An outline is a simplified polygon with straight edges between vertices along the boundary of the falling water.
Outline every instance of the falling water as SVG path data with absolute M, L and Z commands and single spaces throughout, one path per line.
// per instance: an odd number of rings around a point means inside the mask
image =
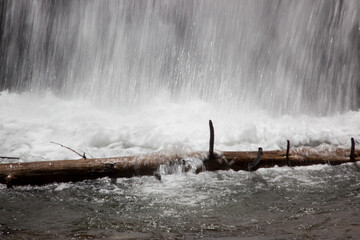
M 147 0 L 100 1 L 94 0 L 0 0 L 0 156 L 19 157 L 19 160 L 0 159 L 1 163 L 18 161 L 22 162 L 78 158 L 74 153 L 49 142 L 57 142 L 94 157 L 125 156 L 159 151 L 180 154 L 208 149 L 208 120 L 213 119 L 215 130 L 215 149 L 243 151 L 259 149 L 271 150 L 284 148 L 289 138 L 292 147 L 310 146 L 322 150 L 333 150 L 338 147 L 348 148 L 351 136 L 360 141 L 360 1 L 356 0 L 255 0 L 169 0 L 165 1 Z M 215 239 L 334 239 L 359 238 L 360 175 L 358 162 L 338 166 L 278 167 L 250 172 L 219 171 L 195 174 L 191 171 L 185 174 L 180 166 L 160 166 L 161 182 L 151 176 L 112 181 L 107 178 L 75 183 L 58 183 L 37 187 L 25 186 L 7 190 L 5 185 L 0 185 L 0 239 Z M 198 159 L 192 159 L 194 166 L 203 163 Z
M 347 111 L 359 108 L 360 70 L 360 3 L 356 1 L 329 0 L 319 1 L 228 1 L 220 3 L 216 1 L 177 1 L 2 1 L 1 72 L 0 89 L 14 91 L 50 89 L 62 96 L 71 97 L 75 96 L 106 104 L 131 105 L 146 102 L 163 92 L 168 92 L 172 99 L 198 98 L 232 111 L 238 111 L 244 108 L 256 108 L 279 114 L 290 113 L 326 114 Z

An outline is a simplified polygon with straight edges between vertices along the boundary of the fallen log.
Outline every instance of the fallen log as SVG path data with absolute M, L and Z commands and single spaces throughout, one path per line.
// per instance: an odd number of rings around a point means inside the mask
M 243 170 L 247 171 L 249 164 L 255 160 L 259 153 L 254 151 L 252 152 L 223 152 L 214 154 L 213 159 L 209 160 L 207 152 L 201 152 L 189 154 L 184 154 L 183 156 L 158 153 L 138 156 L 90 159 L 65 160 L 0 164 L 0 183 L 5 184 L 9 187 L 16 185 L 39 185 L 57 182 L 72 182 L 105 177 L 117 178 L 138 176 L 153 175 L 158 172 L 161 165 L 169 165 L 176 164 L 187 165 L 190 160 L 195 158 L 200 160 L 204 163 L 196 167 L 195 172 L 208 171 L 225 170 L 232 169 L 236 171 Z M 315 164 L 328 164 L 335 165 L 355 161 L 359 161 L 360 151 L 354 151 L 354 161 L 350 157 L 350 150 L 338 149 L 333 152 L 321 153 L 305 148 L 299 149 L 292 149 L 287 160 L 286 151 L 264 151 L 260 161 L 252 170 L 277 166 L 286 166 L 290 162 L 292 166 L 303 166 Z
M 360 161 L 360 151 L 355 150 L 355 142 L 353 138 L 351 140 L 351 149 L 346 149 L 338 148 L 332 151 L 320 150 L 316 150 L 309 147 L 302 147 L 290 149 L 290 142 L 288 141 L 286 150 L 268 151 L 263 151 L 260 147 L 258 151 L 240 152 L 214 152 L 214 129 L 211 120 L 209 121 L 210 133 L 209 152 L 202 152 L 178 154 L 155 153 L 146 155 L 122 157 L 102 158 L 96 158 L 90 159 L 78 153 L 77 154 L 83 158 L 75 160 L 65 160 L 0 164 L 0 184 L 6 184 L 8 188 L 17 185 L 41 185 L 56 182 L 72 182 L 105 177 L 115 178 L 139 176 L 153 175 L 160 180 L 159 170 L 162 165 L 182 165 L 185 172 L 192 169 L 197 173 L 205 171 L 227 170 L 232 169 L 236 171 L 242 170 L 249 171 L 254 171 L 260 168 L 267 168 L 277 166 L 304 166 L 316 164 L 323 164 L 338 165 L 343 163 Z M 195 158 L 200 164 L 193 164 Z M 58 144 L 69 149 L 75 151 L 63 145 Z
M 81 181 L 87 179 L 94 179 L 107 176 L 113 178 L 153 175 L 157 171 L 160 165 L 169 164 L 179 161 L 178 157 L 174 155 L 156 153 L 154 154 L 124 157 L 86 159 L 68 160 L 43 161 L 39 162 L 12 163 L 4 164 L 0 164 L 0 183 L 7 184 L 8 188 L 14 185 L 40 185 L 55 182 L 60 182 Z M 197 154 L 193 154 L 193 156 L 197 156 Z

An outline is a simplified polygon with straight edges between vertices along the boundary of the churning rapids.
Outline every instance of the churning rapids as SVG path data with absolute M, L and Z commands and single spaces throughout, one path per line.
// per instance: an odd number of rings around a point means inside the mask
M 288 138 L 294 147 L 309 146 L 322 150 L 338 147 L 349 148 L 351 136 L 360 142 L 360 2 L 336 0 L 318 1 L 206 1 L 64 1 L 0 0 L 0 156 L 16 157 L 20 159 L 1 159 L 2 163 L 70 159 L 78 158 L 74 153 L 49 142 L 57 142 L 94 157 L 128 156 L 155 152 L 176 153 L 208 150 L 209 137 L 208 120 L 213 119 L 215 130 L 215 146 L 216 150 L 253 151 L 260 147 L 266 150 L 284 149 Z M 168 239 L 356 239 L 360 234 L 360 164 L 353 163 L 338 166 L 278 167 L 250 172 L 221 171 L 196 174 L 175 168 L 161 167 L 162 181 L 149 177 L 111 180 L 107 178 L 76 183 L 58 183 L 37 187 L 16 187 L 9 189 L 0 184 L 0 239 Z

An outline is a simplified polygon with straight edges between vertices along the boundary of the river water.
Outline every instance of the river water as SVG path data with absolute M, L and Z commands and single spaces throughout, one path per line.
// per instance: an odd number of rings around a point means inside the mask
M 355 0 L 297 1 L 227 1 L 221 4 L 217 1 L 60 1 L 0 0 L 0 156 L 16 157 L 20 159 L 1 159 L 1 163 L 70 159 L 78 158 L 74 153 L 51 142 L 61 143 L 91 157 L 129 156 L 160 151 L 171 154 L 207 150 L 209 138 L 208 120 L 212 119 L 215 129 L 215 149 L 226 151 L 278 150 L 286 148 L 286 141 L 290 139 L 292 147 L 309 146 L 319 150 L 332 150 L 337 147 L 349 149 L 351 136 L 360 141 L 360 81 L 360 2 Z M 56 183 L 44 186 L 26 186 L 9 189 L 0 184 L 0 239 L 215 239 L 356 239 L 360 234 L 360 167 L 357 162 L 338 166 L 278 167 L 250 172 L 225 171 L 196 173 L 170 170 L 162 166 L 162 182 L 151 176 L 112 180 L 107 178 L 76 183 Z
M 360 233 L 359 221 L 360 217 L 360 164 L 346 164 L 335 167 L 321 165 L 306 167 L 262 169 L 251 173 L 243 171 L 238 172 L 230 171 L 206 172 L 196 175 L 192 173 L 181 173 L 163 176 L 161 183 L 153 177 L 144 177 L 128 179 L 118 179 L 114 185 L 108 178 L 77 183 L 69 183 L 53 184 L 41 187 L 16 187 L 10 190 L 1 185 L 0 194 L 0 235 L 2 239 L 176 239 L 347 239 L 356 239 Z

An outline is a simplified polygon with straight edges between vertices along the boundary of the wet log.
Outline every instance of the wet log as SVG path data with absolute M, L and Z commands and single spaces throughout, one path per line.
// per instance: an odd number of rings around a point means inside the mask
M 183 156 L 159 153 L 137 156 L 90 159 L 65 160 L 0 164 L 0 183 L 5 184 L 9 187 L 16 185 L 41 185 L 56 182 L 72 182 L 105 177 L 117 178 L 138 176 L 153 175 L 158 172 L 161 165 L 170 164 L 178 164 L 187 165 L 192 158 L 201 159 L 202 163 L 196 167 L 196 172 L 207 171 L 225 170 L 232 169 L 237 171 L 242 170 L 248 171 L 249 164 L 256 160 L 259 152 L 256 151 L 252 152 L 228 152 L 214 153 L 209 159 L 209 153 L 205 152 L 201 152 L 189 154 L 184 154 Z M 315 164 L 328 164 L 335 165 L 360 160 L 360 151 L 341 149 L 337 149 L 333 151 L 316 151 L 310 148 L 297 148 L 297 149 L 273 151 L 263 151 L 260 160 L 252 170 L 277 166 L 285 166 L 289 164 L 292 166 L 303 166 Z
M 153 154 L 136 156 L 105 158 L 86 159 L 68 160 L 61 160 L 34 162 L 16 163 L 0 164 L 0 183 L 7 184 L 8 188 L 15 185 L 41 185 L 56 182 L 71 182 L 80 181 L 88 179 L 94 179 L 104 177 L 118 178 L 125 177 L 152 175 L 157 171 L 160 165 L 175 163 L 180 161 L 179 157 L 175 155 L 162 154 Z M 194 157 L 202 157 L 201 155 L 193 154 Z
M 350 162 L 355 162 L 360 160 L 360 151 L 354 151 L 354 155 L 352 156 L 350 150 L 339 148 L 332 151 L 318 151 L 308 147 L 301 147 L 288 150 L 264 151 L 260 161 L 252 170 L 256 170 L 260 168 L 268 168 L 278 166 L 280 167 L 285 166 L 306 166 L 320 164 L 338 165 Z M 221 170 L 232 169 L 236 171 L 243 170 L 248 170 L 249 164 L 257 158 L 258 152 L 255 151 L 251 152 L 222 152 L 221 155 L 216 157 L 216 161 L 212 161 L 211 163 L 204 162 L 206 169 L 216 170 Z

